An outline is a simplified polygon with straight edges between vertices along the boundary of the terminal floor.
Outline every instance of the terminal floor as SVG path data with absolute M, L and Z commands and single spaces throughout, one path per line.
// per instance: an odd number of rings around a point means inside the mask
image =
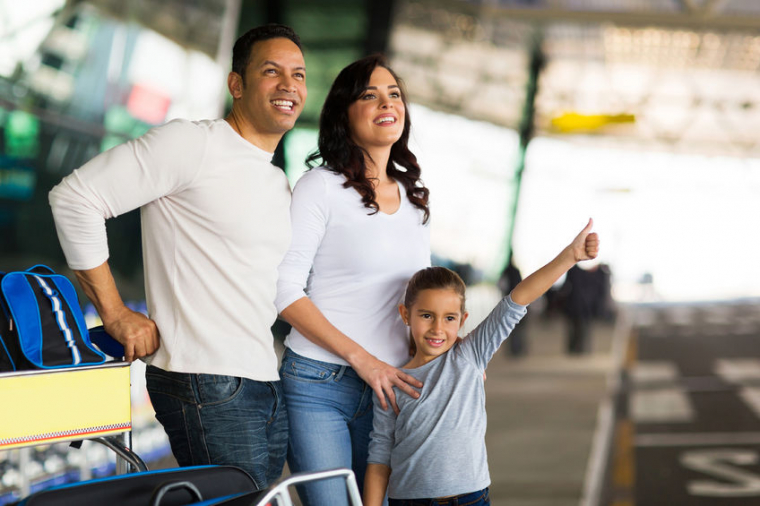
M 650 304 L 632 308 L 631 314 L 634 325 L 626 341 L 616 394 L 608 476 L 600 504 L 615 506 L 657 505 L 680 506 L 746 506 L 760 504 L 760 303 L 756 300 L 695 304 Z
M 608 378 L 613 368 L 612 345 L 613 325 L 597 323 L 592 332 L 593 352 L 585 356 L 569 356 L 564 353 L 566 328 L 562 318 L 546 320 L 539 317 L 526 320 L 528 351 L 525 357 L 511 358 L 503 348 L 487 369 L 486 398 L 488 417 L 487 444 L 492 482 L 491 497 L 493 506 L 579 506 L 583 497 L 588 465 L 597 427 L 600 402 L 608 395 Z

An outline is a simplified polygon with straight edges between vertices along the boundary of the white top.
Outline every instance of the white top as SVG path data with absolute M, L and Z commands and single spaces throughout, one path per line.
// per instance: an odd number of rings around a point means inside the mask
M 140 207 L 147 305 L 150 316 L 157 324 L 161 339 L 159 350 L 146 362 L 169 371 L 229 375 L 264 381 L 278 380 L 277 361 L 270 328 L 276 317 L 275 304 L 277 269 L 290 241 L 289 186 L 284 173 L 270 163 L 272 155 L 245 141 L 223 120 L 193 122 L 178 119 L 99 155 L 67 177 L 51 191 L 49 197 L 61 244 L 71 269 L 82 270 L 98 267 L 109 258 L 104 220 Z
M 391 215 L 380 212 L 375 214 L 362 203 L 360 194 L 354 188 L 343 188 L 346 177 L 321 167 L 305 172 L 294 188 L 291 209 L 293 241 L 281 265 L 276 303 L 278 311 L 282 311 L 298 299 L 308 296 L 332 324 L 377 358 L 394 366 L 400 366 L 409 361 L 408 333 L 398 313 L 397 306 L 401 300 L 407 281 L 416 271 L 430 265 L 429 227 L 423 223 L 424 213 L 410 203 L 403 186 L 399 184 L 401 203 L 399 209 Z M 342 365 L 348 365 L 344 360 L 312 342 L 293 329 L 284 343 L 296 353 L 312 359 Z

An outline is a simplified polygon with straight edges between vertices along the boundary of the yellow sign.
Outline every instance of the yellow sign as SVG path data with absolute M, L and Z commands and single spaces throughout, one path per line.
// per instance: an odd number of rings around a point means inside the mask
M 110 365 L 50 371 L 11 373 L 0 374 L 0 404 L 2 411 L 0 418 L 0 450 L 40 444 L 47 444 L 116 434 L 131 430 L 130 403 L 130 370 L 128 362 Z
M 590 115 L 574 113 L 565 113 L 551 119 L 551 123 L 552 129 L 561 133 L 588 132 L 599 130 L 609 125 L 616 124 L 635 123 L 635 115 L 631 114 L 602 114 Z

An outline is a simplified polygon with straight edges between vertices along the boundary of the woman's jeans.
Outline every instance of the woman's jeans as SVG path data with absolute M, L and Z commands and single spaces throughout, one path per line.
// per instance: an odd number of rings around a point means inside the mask
M 243 378 L 219 375 L 174 373 L 149 365 L 146 371 L 147 389 L 158 420 L 163 426 L 168 436 L 173 453 L 180 466 L 203 465 L 232 465 L 244 469 L 253 479 L 258 490 L 264 489 L 281 477 L 285 460 L 288 436 L 288 421 L 280 382 L 261 382 Z
M 291 472 L 308 472 L 350 467 L 355 473 L 358 485 L 362 489 L 367 463 L 369 439 L 373 415 L 372 390 L 352 368 L 309 359 L 287 349 L 283 356 L 280 374 L 287 405 L 290 428 L 290 441 L 288 451 L 288 462 Z M 348 504 L 347 491 L 344 478 L 336 478 L 299 486 L 298 491 L 304 506 L 340 506 Z
M 390 499 L 389 506 L 490 506 L 489 489 L 486 489 L 475 492 L 460 495 L 452 497 L 435 499 L 410 499 L 406 500 Z

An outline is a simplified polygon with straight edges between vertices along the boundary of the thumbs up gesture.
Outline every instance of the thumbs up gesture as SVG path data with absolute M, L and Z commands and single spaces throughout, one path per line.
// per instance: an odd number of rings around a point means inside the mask
M 599 250 L 599 239 L 597 234 L 591 231 L 593 227 L 593 219 L 590 218 L 584 229 L 580 232 L 569 246 L 570 249 L 576 262 L 580 261 L 593 259 L 597 257 Z

